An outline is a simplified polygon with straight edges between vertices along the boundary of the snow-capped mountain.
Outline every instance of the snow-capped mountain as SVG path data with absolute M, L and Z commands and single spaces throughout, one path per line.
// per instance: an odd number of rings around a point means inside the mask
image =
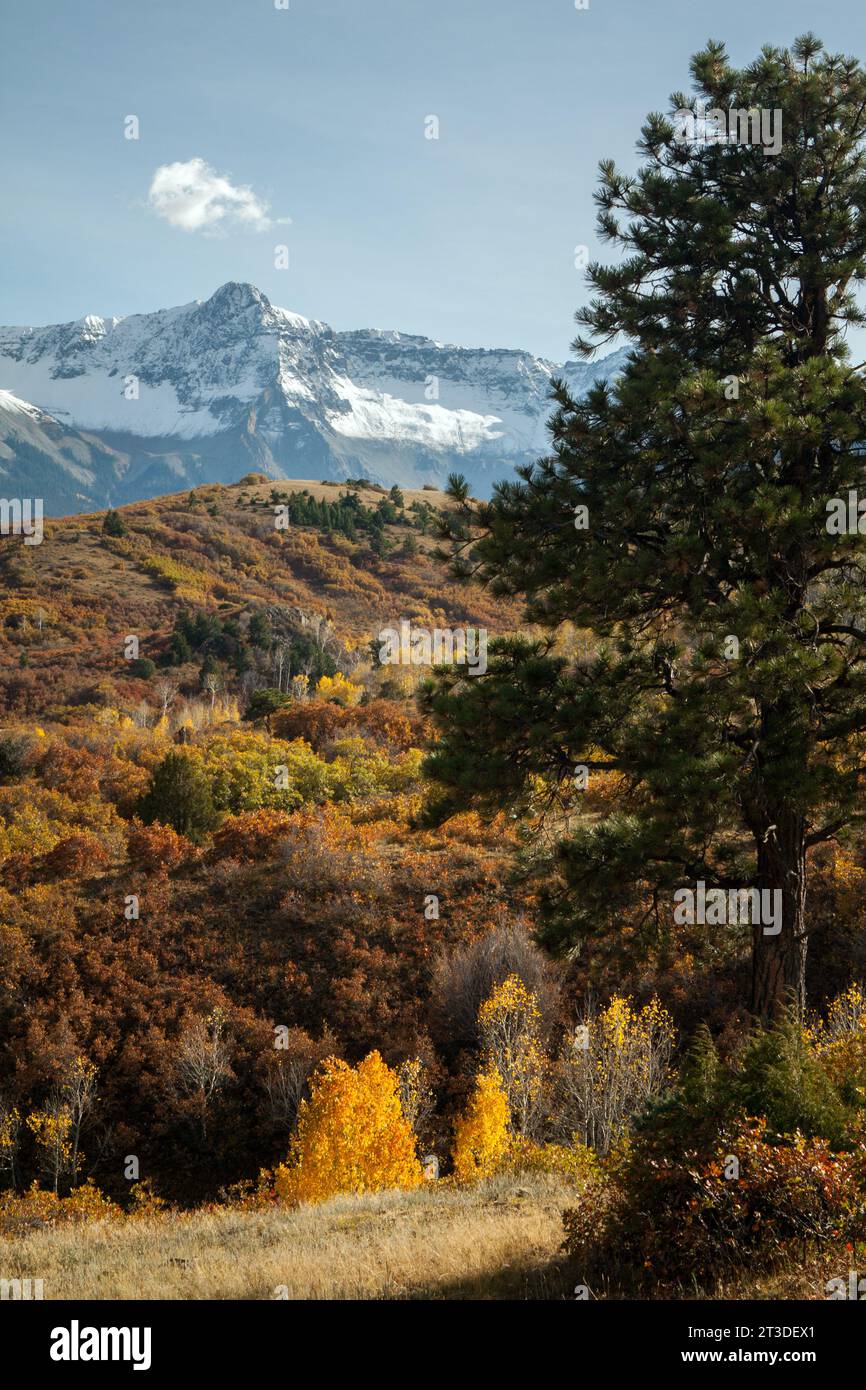
M 210 299 L 152 313 L 107 319 L 92 317 L 44 328 L 0 328 L 0 482 L 7 495 L 20 477 L 42 487 L 47 513 L 91 509 L 211 481 L 232 482 L 253 468 L 276 478 L 340 478 L 364 476 L 387 485 L 441 484 L 451 470 L 465 473 L 476 495 L 488 495 L 494 481 L 547 450 L 550 377 L 563 376 L 578 394 L 596 377 L 608 378 L 623 368 L 625 350 L 591 365 L 571 361 L 561 366 L 518 350 L 465 349 L 398 332 L 371 330 L 343 332 L 275 306 L 251 284 L 224 284 Z

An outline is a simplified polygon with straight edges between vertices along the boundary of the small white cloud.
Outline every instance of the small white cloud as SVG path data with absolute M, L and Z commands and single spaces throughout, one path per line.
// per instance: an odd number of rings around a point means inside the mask
M 149 204 L 152 210 L 171 224 L 189 232 L 200 231 L 213 234 L 233 225 L 256 231 L 268 231 L 275 222 L 289 222 L 288 218 L 272 219 L 269 214 L 269 206 L 247 186 L 236 186 L 225 176 L 218 173 L 203 159 L 196 157 L 189 160 L 162 165 L 154 172 L 149 191 Z

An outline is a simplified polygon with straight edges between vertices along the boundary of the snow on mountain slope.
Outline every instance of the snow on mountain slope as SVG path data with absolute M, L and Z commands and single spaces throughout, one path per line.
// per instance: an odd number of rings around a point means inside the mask
M 0 388 L 51 416 L 56 426 L 87 432 L 115 454 L 109 500 L 128 500 L 202 481 L 232 481 L 254 466 L 274 477 L 367 477 L 388 484 L 441 483 L 451 470 L 464 472 L 477 493 L 487 494 L 493 481 L 546 449 L 550 378 L 560 374 L 579 392 L 595 377 L 608 377 L 623 367 L 624 351 L 595 364 L 554 364 L 521 351 L 459 348 L 404 333 L 369 330 L 342 332 L 273 305 L 255 286 L 231 282 L 221 287 L 210 299 L 152 313 L 107 319 L 95 317 L 43 328 L 0 328 Z M 107 480 L 93 477 L 96 495 L 108 502 Z M 56 510 L 53 496 L 46 496 L 46 509 Z
M 17 397 L 10 391 L 0 389 L 0 411 L 8 416 L 21 415 L 33 420 L 42 421 L 49 419 L 45 412 L 25 401 Z
M 93 510 L 112 498 L 130 461 L 94 436 L 90 436 L 56 420 L 43 410 L 5 390 L 0 390 L 0 496 L 42 498 L 49 512 Z

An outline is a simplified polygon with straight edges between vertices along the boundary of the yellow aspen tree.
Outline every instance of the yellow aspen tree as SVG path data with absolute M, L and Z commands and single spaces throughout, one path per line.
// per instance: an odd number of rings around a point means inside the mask
M 20 1131 L 20 1113 L 16 1107 L 4 1105 L 0 1100 L 0 1173 L 8 1169 L 13 1190 L 16 1184 L 16 1158 L 18 1147 Z
M 402 1111 L 416 1136 L 422 1136 L 434 1108 L 434 1094 L 427 1078 L 427 1070 L 421 1059 L 416 1057 L 404 1060 L 397 1071 L 399 1093 Z
M 558 1075 L 560 1114 L 567 1118 L 569 1134 L 604 1155 L 628 1127 L 631 1119 L 651 1097 L 660 1094 L 667 1082 L 675 1035 L 673 1019 L 655 997 L 640 1010 L 626 997 L 614 995 L 604 1010 L 588 1013 L 570 1038 L 566 1039 L 559 1061 Z
M 316 687 L 316 694 L 321 699 L 332 701 L 349 706 L 357 705 L 363 693 L 363 687 L 348 680 L 339 670 L 332 678 L 323 674 Z
M 288 1164 L 276 1170 L 276 1189 L 281 1201 L 316 1202 L 341 1193 L 365 1193 L 397 1188 L 410 1189 L 422 1184 L 423 1172 L 417 1156 L 415 1136 L 401 1108 L 398 1075 L 385 1064 L 380 1054 L 374 1050 L 355 1069 L 340 1059 L 328 1058 L 312 1078 L 310 1099 L 301 1102 L 296 1133 L 291 1143 Z
M 544 1093 L 548 1062 L 540 1042 L 541 1017 L 536 998 L 525 986 L 517 974 L 511 974 L 493 990 L 479 1010 L 478 1023 L 481 1042 L 488 1061 L 498 1074 L 508 1102 L 511 1122 L 517 1134 L 534 1139 L 543 1120 Z
M 464 1114 L 456 1121 L 453 1157 L 454 1174 L 458 1181 L 474 1181 L 492 1175 L 506 1154 L 509 1143 L 509 1105 L 498 1071 L 491 1064 L 477 1076 L 474 1089 Z
M 34 1136 L 40 1158 L 40 1165 L 43 1171 L 51 1180 L 54 1194 L 58 1193 L 60 1177 L 70 1169 L 73 1149 L 70 1137 L 73 1127 L 73 1118 L 70 1108 L 56 1099 L 51 1099 L 42 1110 L 32 1113 L 27 1117 L 26 1125 Z

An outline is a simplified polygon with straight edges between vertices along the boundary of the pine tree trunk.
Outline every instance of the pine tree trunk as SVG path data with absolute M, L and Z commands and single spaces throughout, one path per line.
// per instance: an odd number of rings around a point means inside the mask
M 801 816 L 787 814 L 769 822 L 757 844 L 758 867 L 757 885 L 761 890 L 781 891 L 781 929 L 775 934 L 767 934 L 766 924 L 753 925 L 752 1011 L 762 1019 L 770 1019 L 786 1006 L 793 1004 L 802 1012 L 805 1005 L 805 975 L 807 940 L 805 931 L 806 881 L 805 828 Z

